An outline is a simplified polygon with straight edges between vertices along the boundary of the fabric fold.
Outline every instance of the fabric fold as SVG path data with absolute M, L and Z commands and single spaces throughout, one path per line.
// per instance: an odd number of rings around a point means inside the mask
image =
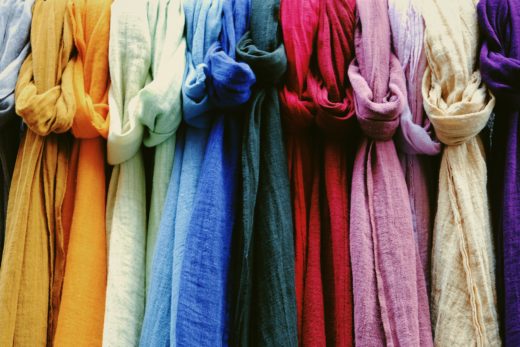
M 459 1 L 437 0 L 423 3 L 422 13 L 425 20 L 425 51 L 428 63 L 423 80 L 422 92 L 425 109 L 440 141 L 447 145 L 444 149 L 440 168 L 439 191 L 432 244 L 432 320 L 436 345 L 445 346 L 468 344 L 480 346 L 501 346 L 498 325 L 493 246 L 486 183 L 487 177 L 484 148 L 478 134 L 485 126 L 496 101 L 483 84 L 477 67 L 478 33 L 476 1 L 470 0 Z
M 495 113 L 493 128 L 491 153 L 489 162 L 492 209 L 494 232 L 497 241 L 497 282 L 501 323 L 503 327 L 503 341 L 506 346 L 514 346 L 520 344 L 520 300 L 518 296 L 520 285 L 516 275 L 520 268 L 520 264 L 516 255 L 519 251 L 519 240 L 520 209 L 517 202 L 520 197 L 519 184 L 519 172 L 517 160 L 519 148 L 518 143 L 520 104 L 520 4 L 505 0 L 481 0 L 478 5 L 478 17 L 483 38 L 480 54 L 480 68 L 483 80 L 496 98 Z
M 407 95 L 405 78 L 400 62 L 391 49 L 391 34 L 387 0 L 370 0 L 357 4 L 359 19 L 356 31 L 356 57 L 349 68 L 349 75 L 354 91 L 357 117 L 364 136 L 356 155 L 352 182 L 350 240 L 352 259 L 354 302 L 354 320 L 356 345 L 361 346 L 433 346 L 426 283 L 415 241 L 413 221 L 406 183 L 393 140 L 400 121 L 400 116 L 407 104 Z

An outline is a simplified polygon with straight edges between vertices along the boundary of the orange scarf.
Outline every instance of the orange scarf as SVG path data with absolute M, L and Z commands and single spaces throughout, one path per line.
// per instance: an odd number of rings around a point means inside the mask
M 110 12 L 111 0 L 71 0 L 68 6 L 69 13 L 72 20 L 74 41 L 79 54 L 73 59 L 73 87 L 77 108 L 72 129 L 75 139 L 72 161 L 77 162 L 77 167 L 71 170 L 71 177 L 76 177 L 76 182 L 67 193 L 73 195 L 73 214 L 67 253 L 67 260 L 60 311 L 54 342 L 55 346 L 100 346 L 102 341 L 107 269 L 105 211 L 106 192 L 105 161 L 105 139 L 108 134 L 108 96 L 109 82 L 108 53 Z
M 0 274 L 0 346 L 43 346 L 48 342 L 59 301 L 64 265 L 64 229 L 62 221 L 62 208 L 68 172 L 70 145 L 68 135 L 56 135 L 70 130 L 76 109 L 72 87 L 72 66 L 69 62 L 73 48 L 71 24 L 66 14 L 67 0 L 37 0 L 34 6 L 31 33 L 32 52 L 22 66 L 15 92 L 16 98 L 16 111 L 24 120 L 28 127 L 19 149 L 9 199 L 5 246 Z

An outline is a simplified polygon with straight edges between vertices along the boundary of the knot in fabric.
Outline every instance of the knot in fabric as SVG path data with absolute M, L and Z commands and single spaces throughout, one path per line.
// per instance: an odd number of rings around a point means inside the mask
M 395 55 L 391 54 L 390 56 L 388 88 L 387 95 L 380 100 L 377 100 L 370 86 L 361 73 L 359 63 L 357 57 L 351 64 L 348 71 L 351 83 L 355 92 L 354 97 L 357 116 L 359 124 L 365 135 L 372 140 L 386 141 L 392 139 L 399 124 L 399 117 L 407 103 L 406 85 L 400 63 Z
M 254 43 L 251 32 L 247 32 L 238 43 L 237 48 L 237 55 L 250 66 L 256 77 L 257 84 L 262 87 L 273 86 L 280 82 L 287 68 L 287 59 L 283 44 L 278 45 L 274 51 L 268 51 L 259 49 Z
M 283 116 L 282 120 L 284 124 L 284 128 L 287 132 L 296 133 L 303 131 L 311 127 L 314 123 L 314 115 L 316 111 L 316 107 L 311 97 L 307 94 L 299 96 L 297 92 L 289 90 L 288 86 L 284 85 L 283 89 L 280 92 L 280 105 Z
M 520 31 L 520 10 L 513 9 L 509 1 L 503 1 L 497 2 L 486 0 L 481 0 L 478 6 L 478 10 L 480 26 L 483 37 L 482 47 L 480 53 L 480 65 L 482 78 L 489 88 L 498 99 L 504 101 L 504 107 L 515 109 L 520 109 L 520 99 L 518 96 L 520 93 L 520 48 L 514 45 L 515 37 Z
M 440 141 L 447 145 L 460 145 L 477 136 L 486 125 L 495 104 L 495 97 L 489 98 L 486 88 L 481 82 L 481 76 L 479 71 L 473 72 L 470 79 L 459 100 L 450 104 L 446 103 L 443 98 L 441 85 L 434 80 L 432 74 L 431 69 L 428 67 L 425 72 L 423 83 L 424 107 L 435 130 L 437 136 Z

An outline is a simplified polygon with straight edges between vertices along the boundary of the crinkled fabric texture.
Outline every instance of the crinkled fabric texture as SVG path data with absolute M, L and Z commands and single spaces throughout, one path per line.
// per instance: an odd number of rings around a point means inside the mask
M 286 70 L 287 60 L 281 38 L 277 16 L 279 8 L 279 0 L 252 0 L 251 27 L 238 44 L 238 56 L 251 66 L 258 79 L 247 107 L 250 114 L 246 117 L 242 139 L 241 168 L 241 191 L 239 217 L 235 233 L 236 245 L 232 262 L 233 285 L 231 289 L 232 305 L 231 344 L 238 346 L 256 345 L 261 346 L 297 346 L 296 302 L 294 286 L 294 251 L 292 214 L 286 156 L 284 149 L 277 86 Z
M 369 0 L 357 4 L 359 18 L 356 34 L 356 58 L 349 67 L 349 75 L 354 91 L 358 121 L 365 136 L 356 154 L 352 184 L 350 238 L 354 295 L 354 316 L 356 346 L 433 346 L 426 283 L 414 236 L 413 217 L 406 182 L 392 138 L 400 122 L 400 116 L 407 105 L 406 82 L 399 60 L 391 51 L 391 33 L 386 0 Z
M 19 71 L 23 62 L 30 50 L 30 44 L 29 40 L 33 1 L 13 0 L 1 0 L 0 5 L 0 58 L 0 259 L 2 252 L 3 246 L 9 189 L 14 168 L 21 133 L 20 128 L 20 119 L 16 116 L 14 103 L 15 99 L 14 92 Z
M 424 23 L 420 10 L 421 0 L 390 0 L 388 5 L 393 47 L 404 71 L 407 83 L 408 101 L 400 117 L 400 123 L 396 133 L 396 144 L 406 180 L 413 219 L 414 231 L 418 254 L 428 284 L 430 276 L 430 262 L 431 240 L 434 213 L 433 206 L 436 185 L 431 183 L 436 182 L 436 177 L 432 172 L 436 172 L 436 161 L 429 157 L 439 155 L 441 148 L 440 143 L 434 138 L 433 129 L 424 111 L 421 91 L 422 85 L 422 80 L 426 66 L 426 58 L 424 54 Z
M 480 67 L 483 81 L 497 98 L 493 131 L 492 150 L 490 161 L 490 172 L 493 216 L 495 229 L 494 233 L 498 238 L 497 261 L 497 268 L 502 270 L 498 281 L 502 323 L 504 327 L 504 345 L 509 346 L 520 345 L 520 282 L 517 275 L 520 270 L 520 261 L 518 257 L 520 250 L 520 190 L 518 154 L 520 149 L 518 141 L 520 104 L 520 3 L 506 0 L 481 0 L 478 6 L 478 14 L 481 31 L 484 39 L 480 53 Z
M 71 202 L 72 217 L 69 237 L 65 247 L 67 250 L 61 302 L 55 328 L 54 346 L 84 346 L 101 345 L 103 332 L 107 268 L 105 215 L 106 211 L 105 144 L 104 138 L 108 133 L 108 100 L 109 78 L 108 55 L 110 10 L 111 0 L 73 0 L 68 3 L 68 13 L 72 22 L 73 35 L 77 53 L 71 62 L 72 66 L 73 91 L 77 106 L 72 129 L 75 139 L 70 161 L 76 164 L 70 166 L 69 176 L 74 177 L 74 184 L 67 186 L 67 202 Z
M 62 208 L 68 171 L 70 143 L 67 135 L 56 135 L 70 130 L 76 109 L 72 85 L 72 65 L 70 61 L 73 48 L 72 27 L 66 12 L 68 0 L 37 0 L 34 5 L 31 32 L 32 53 L 28 55 L 20 70 L 15 92 L 16 111 L 28 126 L 20 146 L 14 172 L 8 207 L 5 244 L 0 279 L 0 346 L 46 345 L 52 343 L 53 325 L 59 304 L 65 259 L 63 246 L 64 230 L 62 216 Z
M 438 137 L 445 145 L 440 168 L 439 191 L 432 246 L 432 320 L 436 346 L 468 345 L 485 346 L 500 346 L 495 285 L 495 263 L 487 193 L 486 189 L 487 177 L 484 148 L 478 134 L 485 126 L 496 101 L 481 82 L 480 73 L 477 68 L 478 30 L 476 0 L 453 1 L 447 0 L 426 1 L 422 11 L 425 21 L 425 51 L 428 62 L 423 81 L 422 91 L 425 109 Z
M 291 186 L 295 237 L 295 287 L 296 291 L 298 335 L 300 345 L 329 345 L 348 346 L 353 344 L 352 305 L 352 296 L 348 230 L 349 222 L 349 208 L 348 195 L 350 164 L 355 143 L 353 139 L 354 102 L 347 76 L 347 67 L 354 55 L 355 2 L 351 1 L 314 0 L 304 1 L 282 0 L 281 5 L 281 21 L 288 62 L 288 71 L 285 84 L 280 93 L 288 159 L 289 177 Z

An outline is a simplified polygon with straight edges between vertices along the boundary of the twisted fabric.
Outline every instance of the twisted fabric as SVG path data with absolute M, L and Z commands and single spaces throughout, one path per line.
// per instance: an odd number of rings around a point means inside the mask
M 352 187 L 350 247 L 351 251 L 354 295 L 354 319 L 356 346 L 432 346 L 432 338 L 426 285 L 414 237 L 413 219 L 405 180 L 392 138 L 399 124 L 399 117 L 407 103 L 406 85 L 403 72 L 398 59 L 391 51 L 390 25 L 388 15 L 388 4 L 386 0 L 372 0 L 358 3 L 359 22 L 356 32 L 356 58 L 349 67 L 349 75 L 354 91 L 358 120 L 364 135 L 355 160 Z
M 295 270 L 299 344 L 304 345 L 325 345 L 350 346 L 353 342 L 351 279 L 348 232 L 348 211 L 349 163 L 354 142 L 350 130 L 353 124 L 354 106 L 346 69 L 354 54 L 353 50 L 355 1 L 316 0 L 304 1 L 283 0 L 281 6 L 281 20 L 288 61 L 287 83 L 281 91 L 280 96 L 287 138 L 288 161 L 294 213 L 295 241 Z
M 486 167 L 482 143 L 478 135 L 485 126 L 496 101 L 482 84 L 480 74 L 476 67 L 478 40 L 476 0 L 451 1 L 447 0 L 426 1 L 422 11 L 425 21 L 425 50 L 428 62 L 423 81 L 422 91 L 425 109 L 440 141 L 447 145 L 443 153 L 440 170 L 438 203 L 432 245 L 432 319 L 436 346 L 468 345 L 485 346 L 500 346 L 496 304 L 494 260 L 486 183 Z
M 54 341 L 54 346 L 84 346 L 101 345 L 102 341 L 107 268 L 105 208 L 106 190 L 104 138 L 108 136 L 108 103 L 109 75 L 108 58 L 110 9 L 111 0 L 73 0 L 68 3 L 68 13 L 72 20 L 73 35 L 78 54 L 72 61 L 73 87 L 77 108 L 72 127 L 72 132 L 75 138 L 71 161 L 78 164 L 71 166 L 69 175 L 75 178 L 75 185 L 67 192 L 73 196 L 72 222 L 68 242 L 66 264 L 61 302 Z
M 72 85 L 72 65 L 70 61 L 73 45 L 71 24 L 66 14 L 67 0 L 37 0 L 34 6 L 31 33 L 31 51 L 21 68 L 15 92 L 16 100 L 16 111 L 23 119 L 29 128 L 25 133 L 18 154 L 9 198 L 4 251 L 0 279 L 0 346 L 46 345 L 51 340 L 53 325 L 59 304 L 64 265 L 64 230 L 62 218 L 62 207 L 67 180 L 70 145 L 67 135 L 56 135 L 70 129 L 76 109 Z
M 30 49 L 29 37 L 32 13 L 33 0 L 26 1 L 18 0 L 0 0 L 0 7 L 0 132 L 0 259 L 2 252 L 3 246 L 9 189 L 14 168 L 20 135 L 20 120 L 16 117 L 14 101 L 15 100 L 14 91 L 20 68 Z
M 237 276 L 235 286 L 232 290 L 235 301 L 232 306 L 232 345 L 246 346 L 251 343 L 263 346 L 297 346 L 296 301 L 294 287 L 294 254 L 292 214 L 286 157 L 283 143 L 278 94 L 276 88 L 286 70 L 287 60 L 279 32 L 278 18 L 279 0 L 252 0 L 251 28 L 242 38 L 237 47 L 238 56 L 251 66 L 257 78 L 257 83 L 248 106 L 249 115 L 245 120 L 241 159 L 242 185 L 240 207 L 240 217 L 236 232 L 238 243 L 235 253 L 233 272 Z
M 433 129 L 424 111 L 421 92 L 422 80 L 426 66 L 426 58 L 424 54 L 424 23 L 420 11 L 421 0 L 389 0 L 388 4 L 393 46 L 395 52 L 398 57 L 406 77 L 408 96 L 408 102 L 405 106 L 400 117 L 400 124 L 396 134 L 396 142 L 406 180 L 413 219 L 414 233 L 421 265 L 427 282 L 429 281 L 431 235 L 433 227 L 433 218 L 431 207 L 433 201 L 432 197 L 434 192 L 433 185 L 428 183 L 436 179 L 432 172 L 435 165 L 428 156 L 434 156 L 440 153 L 441 144 L 432 137 Z
M 520 103 L 520 3 L 506 0 L 482 0 L 478 5 L 479 22 L 484 39 L 480 53 L 480 67 L 483 80 L 497 98 L 493 133 L 490 177 L 494 216 L 496 229 L 494 233 L 500 240 L 497 251 L 498 268 L 503 268 L 502 277 L 498 280 L 500 292 L 504 329 L 504 342 L 506 346 L 520 345 L 520 281 L 517 275 L 520 269 L 520 261 L 517 255 L 520 249 L 520 206 L 518 202 L 520 198 L 519 166 L 517 161 L 519 148 L 518 142 Z

